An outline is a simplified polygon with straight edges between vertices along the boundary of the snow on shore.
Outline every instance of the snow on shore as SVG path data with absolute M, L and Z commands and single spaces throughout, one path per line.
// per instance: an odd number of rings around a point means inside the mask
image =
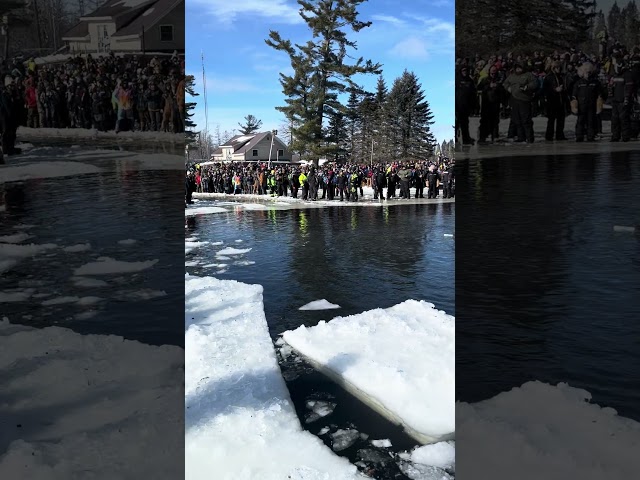
M 189 480 L 212 478 L 219 480 L 280 480 L 284 479 L 309 480 L 340 480 L 364 478 L 346 459 L 335 456 L 316 436 L 302 430 L 279 368 L 265 318 L 261 286 L 186 275 L 185 280 L 185 417 L 186 421 L 185 478 Z

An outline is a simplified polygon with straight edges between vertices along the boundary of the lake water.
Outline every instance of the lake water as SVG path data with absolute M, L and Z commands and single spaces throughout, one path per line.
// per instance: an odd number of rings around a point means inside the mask
M 454 239 L 444 235 L 454 233 L 454 203 L 375 207 L 331 207 L 322 209 L 260 210 L 233 209 L 229 212 L 188 217 L 185 233 L 190 240 L 224 243 L 220 245 L 203 245 L 186 254 L 187 273 L 200 276 L 214 276 L 263 286 L 266 317 L 272 338 L 276 341 L 282 332 L 303 325 L 312 326 L 321 321 L 378 308 L 386 308 L 410 299 L 425 300 L 455 316 L 454 293 Z M 332 432 L 339 428 L 354 428 L 374 439 L 390 438 L 394 446 L 389 451 L 396 452 L 412 448 L 416 444 L 411 438 L 293 355 L 279 362 L 295 406 L 304 427 L 316 435 L 325 426 Z M 307 400 L 330 400 L 338 405 L 332 414 L 311 423 L 305 423 Z M 373 478 L 405 478 L 392 463 L 374 464 Z M 298 311 L 299 307 L 321 298 L 341 306 L 340 310 Z M 340 453 L 355 463 L 360 459 L 358 452 L 362 449 L 385 450 L 372 447 L 369 441 L 364 439 Z M 228 247 L 251 250 L 247 253 L 220 258 L 217 252 Z M 198 207 L 220 205 L 215 202 L 200 201 Z M 332 445 L 327 434 L 319 436 L 328 446 Z
M 182 265 L 175 262 L 181 260 L 184 241 L 179 227 L 182 214 L 180 205 L 183 192 L 183 173 L 179 170 L 141 170 L 116 168 L 118 164 L 117 154 L 104 159 L 97 153 L 81 161 L 104 168 L 101 173 L 59 178 L 49 178 L 4 184 L 6 206 L 0 213 L 0 236 L 23 234 L 31 236 L 16 245 L 53 244 L 52 248 L 21 260 L 17 265 L 0 275 L 0 288 L 5 300 L 22 295 L 25 300 L 0 303 L 1 313 L 13 322 L 37 326 L 59 325 L 83 333 L 114 334 L 152 344 L 184 345 L 183 323 L 176 321 L 182 317 L 184 290 Z M 136 272 L 101 275 L 86 275 L 80 286 L 74 270 L 86 264 L 97 261 L 102 256 L 125 262 L 158 261 L 154 266 Z M 89 243 L 90 249 L 68 252 L 65 248 Z M 69 159 L 82 157 L 82 148 L 69 150 Z M 64 146 L 49 150 L 57 161 Z M 25 156 L 11 157 L 11 165 L 20 165 Z M 130 160 L 130 155 L 123 151 L 123 156 Z
M 640 226 L 640 153 L 617 153 L 599 155 L 528 157 L 462 162 L 458 166 L 458 220 L 456 277 L 457 395 L 460 400 L 472 402 L 488 398 L 533 379 L 549 383 L 565 382 L 592 392 L 594 403 L 615 408 L 622 415 L 640 420 L 640 393 L 636 387 L 640 365 L 640 245 L 638 235 L 613 232 L 614 225 Z

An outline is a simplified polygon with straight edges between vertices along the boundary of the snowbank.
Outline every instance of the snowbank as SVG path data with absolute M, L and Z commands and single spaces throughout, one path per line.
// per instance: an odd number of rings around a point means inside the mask
M 214 478 L 218 480 L 280 480 L 284 479 L 311 480 L 337 480 L 363 478 L 347 460 L 336 456 L 315 436 L 302 430 L 280 372 L 264 314 L 261 286 L 185 275 L 185 416 L 186 422 L 185 479 Z
M 12 324 L 3 319 L 0 323 L 0 376 L 3 380 L 0 392 L 0 417 L 4 419 L 0 434 L 0 478 L 6 479 L 61 480 L 86 479 L 180 478 L 183 474 L 183 463 L 176 460 L 176 453 L 183 450 L 183 440 L 174 434 L 183 428 L 183 411 L 175 407 L 181 404 L 183 371 L 183 349 L 171 346 L 150 346 L 115 336 L 81 335 L 64 328 L 54 327 L 38 329 Z
M 615 410 L 590 403 L 591 393 L 561 383 L 555 386 L 535 381 L 475 404 L 459 403 L 456 409 L 459 457 L 464 460 L 457 464 L 456 473 L 465 478 L 504 480 L 517 478 L 521 480 L 550 480 L 573 479 L 588 480 L 637 478 L 640 467 L 640 423 L 617 415 Z
M 339 317 L 327 323 L 323 321 L 314 327 L 301 326 L 297 329 L 283 333 L 283 339 L 322 372 L 327 374 L 390 420 L 403 425 L 408 434 L 421 443 L 428 443 L 452 438 L 455 431 L 455 321 L 453 317 L 435 309 L 432 304 L 422 301 L 409 300 L 388 309 L 378 309 L 347 317 Z
M 111 140 L 122 139 L 134 139 L 139 141 L 162 142 L 176 143 L 183 144 L 185 139 L 184 134 L 176 134 L 167 132 L 139 131 L 130 131 L 115 133 L 115 131 L 110 131 L 104 132 L 93 129 L 67 128 L 63 129 L 51 128 L 35 128 L 19 127 L 17 133 L 17 137 L 22 140 L 35 139 L 39 140 L 48 138 L 65 139 L 107 139 Z

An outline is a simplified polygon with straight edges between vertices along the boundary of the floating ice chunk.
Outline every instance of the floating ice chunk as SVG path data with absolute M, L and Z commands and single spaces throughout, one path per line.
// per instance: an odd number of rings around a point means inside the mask
M 93 305 L 103 300 L 103 298 L 92 296 L 86 296 L 88 297 L 83 297 L 78 300 L 76 304 L 84 306 Z
M 193 207 L 185 209 L 185 216 L 191 216 L 209 214 L 224 213 L 229 211 L 221 207 L 211 206 L 209 207 Z
M 413 463 L 417 463 L 425 465 L 433 466 L 445 469 L 451 469 L 455 464 L 455 447 L 453 442 L 438 442 L 438 443 L 421 446 L 412 451 L 410 458 Z
M 324 435 L 330 431 L 330 428 L 326 426 L 325 425 L 318 433 L 318 435 Z
M 20 290 L 14 292 L 0 291 L 0 303 L 10 303 L 26 301 L 32 296 L 35 291 L 34 289 L 28 289 L 24 290 Z
M 53 295 L 50 293 L 39 293 L 33 295 L 32 298 L 36 299 L 49 297 Z
M 556 386 L 536 381 L 531 381 L 481 402 L 470 404 L 459 402 L 456 409 L 457 439 L 464 445 L 464 465 L 474 465 L 473 478 L 479 478 L 531 480 L 564 478 L 586 480 L 637 478 L 637 473 L 640 469 L 640 422 L 620 416 L 612 409 L 591 403 L 591 393 L 559 382 Z M 461 477 L 467 475 L 458 468 Z
M 103 171 L 96 166 L 73 161 L 67 162 L 62 161 L 56 162 L 51 162 L 39 161 L 34 163 L 12 166 L 4 166 L 0 171 L 0 184 L 7 182 L 13 182 L 31 179 L 42 178 L 54 178 L 87 174 L 99 173 Z
M 361 432 L 360 437 L 363 440 L 367 440 L 369 437 L 369 435 L 365 433 L 362 433 Z
M 423 444 L 449 438 L 455 431 L 455 319 L 424 301 L 409 300 L 388 309 L 378 309 L 347 317 L 339 317 L 327 323 L 322 321 L 316 326 L 308 328 L 303 326 L 283 334 L 284 340 L 307 359 L 313 366 L 343 382 L 348 390 L 390 420 L 403 425 L 407 433 Z
M 234 262 L 234 265 L 241 266 L 248 266 L 253 265 L 256 263 L 255 261 L 243 260 L 242 261 L 238 261 Z
M 166 296 L 168 294 L 164 291 L 155 290 L 151 289 L 142 289 L 140 290 L 121 292 L 119 291 L 118 298 L 126 300 L 149 300 Z
M 197 248 L 208 244 L 210 243 L 206 241 L 200 242 L 189 242 L 185 241 L 185 254 L 190 252 Z
M 418 464 L 413 464 L 413 463 L 402 460 L 398 462 L 398 466 L 402 473 L 404 474 L 412 480 L 453 480 L 453 477 L 441 469 L 437 467 Z
M 104 287 L 108 285 L 108 283 L 102 280 L 92 278 L 80 277 L 72 277 L 72 280 L 75 286 L 86 288 L 95 288 Z
M 28 224 L 22 224 L 14 226 L 14 229 L 19 230 L 24 230 L 31 229 L 36 227 L 36 225 Z
M 212 247 L 213 246 L 216 246 L 223 245 L 224 242 L 222 241 L 219 241 L 215 242 L 211 242 Z
M 230 247 L 226 247 L 228 248 L 223 249 L 218 252 L 217 251 L 217 255 L 229 256 L 230 255 L 238 255 L 247 253 L 252 250 L 252 248 L 242 249 L 237 249 Z
M 190 262 L 185 262 L 185 267 L 195 267 L 199 265 L 200 265 L 201 262 L 197 261 L 188 261 Z
M 371 449 L 362 449 L 357 452 L 358 458 L 362 461 L 370 464 L 391 463 L 394 459 L 389 455 L 381 452 L 377 450 Z
M 341 308 L 339 305 L 333 304 L 324 299 L 320 300 L 313 301 L 299 308 L 299 310 L 319 310 L 336 309 Z
M 240 204 L 241 207 L 247 210 L 266 210 L 269 208 L 266 205 L 257 203 L 247 203 L 243 204 Z
M 184 381 L 185 403 L 184 417 L 185 427 L 185 480 L 200 480 L 207 477 L 222 480 L 282 479 L 311 480 L 354 480 L 362 477 L 348 461 L 333 454 L 317 436 L 302 430 L 279 367 L 265 317 L 261 286 L 186 275 L 185 280 L 185 356 Z
M 223 264 L 218 264 L 214 263 L 212 264 L 208 264 L 203 266 L 203 268 L 223 268 L 227 266 L 227 264 L 221 263 Z M 217 257 L 216 258 L 229 260 L 229 258 L 224 258 L 226 257 L 221 258 Z
M 13 259 L 3 259 L 5 260 L 0 260 L 0 273 L 2 273 L 11 269 L 19 263 L 17 260 Z
M 219 260 L 226 261 L 231 260 L 231 258 L 226 256 L 220 255 L 216 255 L 216 259 Z M 226 264 L 225 265 L 226 267 Z
M 133 262 L 119 261 L 106 257 L 100 257 L 97 262 L 90 262 L 78 268 L 74 271 L 74 275 L 78 276 L 85 275 L 102 275 L 120 273 L 129 273 L 142 271 L 153 267 L 158 261 L 157 259 L 138 262 Z
M 130 245 L 137 243 L 137 240 L 133 239 L 124 239 L 126 240 L 122 240 L 118 241 L 118 244 L 127 246 Z
M 63 251 L 71 253 L 75 253 L 80 252 L 87 251 L 91 249 L 91 245 L 88 243 L 84 243 L 86 244 L 78 244 L 71 246 L 63 248 Z
M 57 248 L 57 244 L 24 244 L 26 245 L 8 244 L 0 243 L 0 258 L 25 258 L 32 257 L 44 251 Z
M 336 404 L 331 402 L 325 401 L 316 401 L 312 407 L 313 412 L 317 414 L 321 417 L 329 416 L 335 410 Z
M 19 234 L 0 236 L 0 243 L 11 243 L 13 244 L 20 243 L 30 238 L 33 238 L 33 236 L 25 233 L 17 233 Z
M 89 310 L 82 312 L 75 315 L 74 318 L 81 321 L 90 319 L 94 317 L 98 314 L 98 311 L 94 310 Z
M 373 440 L 371 441 L 372 445 L 381 448 L 388 448 L 392 446 L 391 441 L 388 439 L 383 439 L 381 440 Z
M 332 447 L 334 451 L 338 452 L 346 449 L 350 447 L 356 443 L 360 438 L 359 431 L 352 429 L 340 429 L 335 432 L 331 434 L 332 443 Z
M 455 235 L 451 234 L 446 234 L 445 232 L 444 237 L 452 237 Z
M 60 296 L 62 297 L 57 297 L 52 299 L 43 301 L 41 305 L 45 306 L 64 304 L 79 302 L 80 298 L 79 297 L 71 296 Z
M 636 230 L 636 228 L 631 226 L 617 226 L 617 225 L 613 227 L 613 229 L 616 233 L 617 232 L 634 233 Z
M 198 238 L 194 236 L 192 237 L 187 238 L 186 237 L 185 242 L 197 242 L 198 240 Z
M 281 349 L 279 350 L 282 358 L 285 359 L 289 357 L 293 352 L 293 350 L 290 346 L 286 345 L 283 345 Z
M 241 243 L 244 241 L 242 239 L 238 239 L 234 241 L 237 243 Z

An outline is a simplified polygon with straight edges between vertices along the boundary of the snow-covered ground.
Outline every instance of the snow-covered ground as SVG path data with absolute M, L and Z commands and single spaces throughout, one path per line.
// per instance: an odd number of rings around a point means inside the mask
M 336 318 L 328 322 L 321 321 L 316 327 L 301 326 L 297 329 L 283 333 L 283 340 L 292 347 L 317 368 L 342 384 L 350 391 L 392 421 L 402 424 L 408 433 L 422 444 L 453 438 L 455 430 L 455 318 L 443 312 L 436 310 L 432 304 L 422 301 L 409 300 L 390 308 L 372 310 L 356 315 Z
M 298 192 L 298 198 L 289 197 L 273 197 L 269 195 L 250 195 L 246 194 L 230 195 L 218 193 L 194 193 L 192 198 L 206 200 L 229 200 L 241 202 L 261 202 L 259 203 L 244 203 L 244 205 L 256 205 L 252 208 L 259 209 L 261 205 L 266 209 L 264 204 L 268 204 L 270 208 L 284 209 L 291 208 L 322 208 L 328 206 L 345 206 L 361 205 L 374 206 L 400 204 L 433 203 L 439 203 L 454 202 L 454 199 L 442 199 L 441 189 L 438 199 L 427 199 L 427 192 L 425 188 L 424 199 L 415 199 L 415 188 L 410 189 L 411 198 L 407 200 L 405 199 L 393 198 L 390 200 L 386 200 L 387 190 L 384 190 L 385 201 L 374 200 L 374 195 L 373 188 L 369 187 L 363 187 L 364 196 L 359 198 L 358 202 L 340 201 L 338 196 L 338 199 L 331 201 L 327 199 L 321 200 L 322 192 L 320 188 L 318 200 L 314 201 L 304 201 L 301 197 L 301 192 Z M 400 192 L 396 189 L 396 195 Z
M 184 350 L 171 346 L 152 346 L 114 336 L 96 335 L 81 335 L 65 328 L 53 327 L 38 329 L 10 323 L 5 317 L 0 323 L 0 420 L 0 479 L 61 480 L 99 479 L 180 478 L 183 474 L 183 463 L 176 460 L 176 453 L 183 450 L 183 439 L 174 434 L 184 426 L 183 412 L 179 407 L 183 394 Z
M 96 140 L 118 140 L 122 139 L 129 140 L 147 141 L 171 143 L 184 144 L 185 138 L 183 133 L 176 134 L 169 132 L 139 131 L 124 131 L 117 133 L 114 131 L 99 131 L 95 129 L 67 128 L 62 129 L 54 128 L 38 128 L 18 127 L 17 136 L 20 140 L 38 140 L 51 138 L 58 139 L 67 139 L 71 140 L 75 139 Z
M 611 133 L 611 121 L 603 121 L 603 135 L 595 142 L 575 143 L 575 134 L 576 116 L 570 114 L 565 121 L 565 135 L 568 140 L 558 142 L 554 141 L 550 142 L 545 141 L 547 117 L 533 117 L 535 140 L 533 144 L 516 144 L 506 141 L 510 119 L 501 119 L 499 126 L 500 138 L 504 141 L 489 145 L 476 145 L 472 147 L 464 147 L 456 153 L 456 158 L 471 158 L 475 159 L 511 156 L 556 155 L 573 155 L 580 154 L 605 153 L 615 151 L 631 151 L 640 149 L 640 141 L 610 143 Z M 471 117 L 469 123 L 471 136 L 477 140 L 480 117 Z
M 27 144 L 22 144 L 23 153 L 19 155 L 5 158 L 6 164 L 0 168 L 0 183 L 30 180 L 35 179 L 65 177 L 101 173 L 114 170 L 123 171 L 160 170 L 182 170 L 184 166 L 181 155 L 140 153 L 122 150 L 93 149 L 62 147 L 37 147 Z
M 264 314 L 261 286 L 186 275 L 185 280 L 185 430 L 185 479 L 213 478 L 220 480 L 281 480 L 285 479 L 310 480 L 334 480 L 364 478 L 354 465 L 332 453 L 320 439 L 302 429 L 280 371 Z
M 458 454 L 461 461 L 457 463 L 456 473 L 461 477 L 482 480 L 562 480 L 569 479 L 592 480 L 624 480 L 638 477 L 640 470 L 640 423 L 617 415 L 615 410 L 590 403 L 591 395 L 585 390 L 574 388 L 562 383 L 555 386 L 535 381 L 530 382 L 487 400 L 473 404 L 459 403 L 456 408 Z

